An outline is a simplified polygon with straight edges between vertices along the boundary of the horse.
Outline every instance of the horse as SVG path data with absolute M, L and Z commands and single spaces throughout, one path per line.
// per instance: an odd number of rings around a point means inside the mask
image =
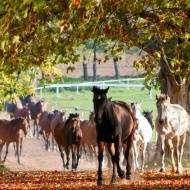
M 39 132 L 38 128 L 39 126 L 39 122 L 40 116 L 43 111 L 45 111 L 46 107 L 46 102 L 43 100 L 39 100 L 39 101 L 35 103 L 36 102 L 30 102 L 28 105 L 29 108 L 31 113 L 31 120 L 34 120 L 34 129 L 33 136 L 35 136 L 37 130 L 37 136 L 39 139 Z
M 149 111 L 148 109 L 147 111 L 143 110 L 143 116 L 147 119 L 150 124 L 152 128 L 153 131 L 154 128 L 153 115 L 152 116 L 153 110 Z
M 186 134 L 189 123 L 189 117 L 187 111 L 181 106 L 177 104 L 171 104 L 170 102 L 170 98 L 168 95 L 164 94 L 160 94 L 156 96 L 157 103 L 156 101 L 157 110 L 158 114 L 156 118 L 155 127 L 160 139 L 161 145 L 161 167 L 160 172 L 165 172 L 165 166 L 164 162 L 165 154 L 165 141 L 168 142 L 171 157 L 172 165 L 172 172 L 181 173 L 182 173 L 182 161 L 183 149 L 185 142 L 186 138 Z M 174 150 L 176 153 L 177 159 L 175 164 L 174 155 Z
M 110 183 L 116 183 L 116 165 L 117 167 L 117 171 L 120 178 L 125 178 L 125 172 L 121 169 L 120 164 L 120 148 L 122 142 L 128 144 L 125 153 L 126 163 L 127 161 L 126 170 L 126 179 L 130 179 L 131 173 L 131 168 L 129 160 L 129 154 L 131 150 L 136 124 L 136 120 L 132 111 L 130 107 L 127 103 L 120 101 L 112 101 L 107 98 L 107 94 L 109 87 L 105 89 L 100 89 L 94 85 L 92 90 L 93 94 L 93 105 L 95 113 L 95 117 L 94 119 L 96 123 L 97 138 L 98 150 L 98 171 L 97 186 L 102 185 L 102 168 L 103 154 L 105 146 L 105 143 L 107 143 L 107 147 L 112 159 L 113 169 L 112 178 Z
M 51 121 L 51 125 L 52 137 L 52 151 L 54 151 L 55 144 L 54 139 L 54 131 L 55 127 L 58 123 L 62 121 L 65 122 L 66 118 L 66 111 L 61 112 L 57 110 L 55 110 Z
M 7 104 L 7 112 L 9 112 L 10 116 L 10 118 L 13 118 L 14 117 L 14 113 L 16 109 L 21 109 L 25 106 L 26 106 L 33 101 L 34 97 L 34 94 L 30 94 L 30 95 L 25 96 L 27 97 L 21 96 L 19 96 L 19 100 L 15 103 L 14 102 L 8 103 Z
M 73 114 L 71 113 L 65 123 L 64 121 L 58 123 L 55 127 L 54 132 L 54 137 L 58 145 L 58 146 L 61 156 L 63 163 L 64 170 L 65 169 L 69 169 L 69 158 L 70 150 L 71 148 L 72 156 L 72 167 L 71 165 L 72 171 L 76 171 L 76 169 L 77 169 L 80 156 L 80 149 L 82 136 L 82 132 L 80 128 L 80 121 L 79 114 Z M 66 154 L 67 160 L 66 165 L 65 163 L 63 149 L 64 149 Z
M 14 118 L 21 117 L 25 118 L 27 121 L 29 125 L 30 136 L 31 134 L 30 122 L 31 116 L 30 109 L 26 106 L 22 107 L 24 108 L 17 108 L 14 112 Z
M 53 112 L 52 112 L 45 111 L 41 113 L 39 121 L 39 126 L 41 127 L 41 131 L 43 135 L 43 137 L 45 141 L 45 148 L 47 152 L 50 146 L 50 142 L 49 139 L 52 133 L 51 126 L 51 121 L 53 116 Z
M 46 111 L 42 112 L 42 114 L 40 115 L 39 124 L 40 128 L 41 126 L 41 131 L 43 135 L 43 137 L 45 141 L 45 146 L 46 150 L 48 150 L 50 146 L 50 140 L 49 140 L 52 135 L 52 150 L 54 146 L 53 134 L 54 132 L 51 126 L 52 121 L 52 119 L 55 124 L 55 121 L 62 121 L 66 118 L 65 117 L 66 112 L 59 112 L 58 110 L 54 110 L 54 112 L 50 112 Z
M 94 112 L 90 112 L 89 119 L 90 120 L 85 120 L 81 121 L 81 128 L 83 136 L 81 144 L 84 149 L 86 155 L 86 145 L 87 145 L 90 155 L 90 160 L 91 162 L 93 158 L 93 154 L 97 159 L 97 149 L 96 132 L 96 124 L 94 120 L 94 116 L 95 116 Z
M 147 111 L 143 110 L 143 113 L 142 113 L 146 119 L 147 119 L 150 124 L 152 128 L 153 131 L 154 129 L 154 122 L 155 124 L 153 117 L 152 112 L 153 114 L 153 110 L 149 111 L 148 109 Z M 150 144 L 148 141 L 147 146 L 147 152 L 148 156 L 147 157 L 149 161 L 150 155 Z
M 146 150 L 148 142 L 151 140 L 152 136 L 152 128 L 150 124 L 146 118 L 142 115 L 141 114 L 141 102 L 129 102 L 131 103 L 131 107 L 136 118 L 137 122 L 137 126 L 135 132 L 133 144 L 134 155 L 135 159 L 135 169 L 138 170 L 144 171 L 145 155 Z M 142 155 L 141 159 L 142 161 L 141 168 L 139 168 L 138 157 L 139 151 L 139 147 L 142 151 Z
M 0 138 L 2 142 L 1 141 L 0 148 L 0 161 L 1 159 L 2 149 L 6 142 L 6 151 L 3 162 L 5 162 L 8 153 L 9 145 L 11 142 L 16 143 L 16 153 L 18 160 L 17 160 L 20 165 L 20 156 L 21 154 L 23 137 L 27 135 L 28 125 L 28 123 L 26 119 L 18 117 L 18 118 L 13 119 L 9 121 L 10 120 L 0 120 Z M 24 131 L 24 135 L 23 133 Z

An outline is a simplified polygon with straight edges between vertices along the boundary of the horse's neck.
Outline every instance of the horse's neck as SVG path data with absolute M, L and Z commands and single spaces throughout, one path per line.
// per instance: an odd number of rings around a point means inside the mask
M 135 117 L 138 119 L 141 117 L 142 117 L 140 110 L 139 109 L 136 113 Z

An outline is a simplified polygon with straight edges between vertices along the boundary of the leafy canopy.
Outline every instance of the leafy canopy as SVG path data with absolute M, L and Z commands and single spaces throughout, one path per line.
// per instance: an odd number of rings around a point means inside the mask
M 122 0 L 118 1 L 112 0 L 66 0 L 62 1 L 56 0 L 22 0 L 22 4 L 20 0 L 0 0 L 0 24 L 1 28 L 0 35 L 0 87 L 1 100 L 14 94 L 28 94 L 32 89 L 33 80 L 37 75 L 43 81 L 50 81 L 58 78 L 61 73 L 54 67 L 58 64 L 65 64 L 74 63 L 80 58 L 80 52 L 76 49 L 84 46 L 85 42 L 95 40 L 99 43 L 104 43 L 105 60 L 110 56 L 116 57 L 122 52 L 132 47 L 137 46 L 149 53 L 143 57 L 141 61 L 133 63 L 137 69 L 143 67 L 146 71 L 145 76 L 151 78 L 157 75 L 159 68 L 158 62 L 161 56 L 161 51 L 160 47 L 169 41 L 176 45 L 164 50 L 168 57 L 172 72 L 183 77 L 189 77 L 190 72 L 189 47 L 189 36 L 190 26 L 189 22 L 190 14 L 190 0 L 169 1 L 163 0 L 127 0 Z M 156 42 L 157 46 L 151 47 L 151 42 Z M 180 39 L 180 43 L 175 41 L 176 39 Z M 72 70 L 74 67 L 67 67 Z

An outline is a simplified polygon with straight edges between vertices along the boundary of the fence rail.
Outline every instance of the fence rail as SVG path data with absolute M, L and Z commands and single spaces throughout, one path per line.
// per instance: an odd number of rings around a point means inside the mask
M 144 84 L 145 78 L 133 78 L 131 79 L 127 79 L 111 80 L 103 81 L 89 82 L 85 83 L 71 84 L 49 84 L 42 87 L 35 88 L 37 89 L 35 90 L 40 90 L 41 99 L 43 96 L 43 89 L 54 88 L 56 88 L 56 96 L 58 99 L 59 95 L 59 88 L 72 87 L 76 87 L 76 90 L 78 94 L 79 88 L 80 87 L 90 87 L 95 85 L 103 89 L 106 87 L 124 87 L 128 89 L 131 87 L 142 88 L 146 86 Z M 133 81 L 142 81 L 141 84 L 131 84 L 129 83 Z M 150 99 L 152 99 L 152 88 L 150 91 Z M 120 82 L 125 82 L 127 83 L 120 84 Z M 151 88 L 151 85 L 150 86 Z

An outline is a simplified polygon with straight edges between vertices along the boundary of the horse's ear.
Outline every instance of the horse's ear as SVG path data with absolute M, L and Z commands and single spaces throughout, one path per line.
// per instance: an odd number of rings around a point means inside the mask
M 152 109 L 150 113 L 153 113 L 153 111 Z
M 93 86 L 92 92 L 96 93 L 96 92 L 100 89 L 95 86 Z
M 111 97 L 107 99 L 109 100 L 107 101 L 111 101 L 112 97 Z
M 103 90 L 106 95 L 109 89 L 109 87 L 107 87 L 107 88 Z
M 156 100 L 160 99 L 159 98 L 158 94 L 157 96 L 156 94 Z
M 132 107 L 134 104 L 134 102 L 129 100 L 129 101 Z

